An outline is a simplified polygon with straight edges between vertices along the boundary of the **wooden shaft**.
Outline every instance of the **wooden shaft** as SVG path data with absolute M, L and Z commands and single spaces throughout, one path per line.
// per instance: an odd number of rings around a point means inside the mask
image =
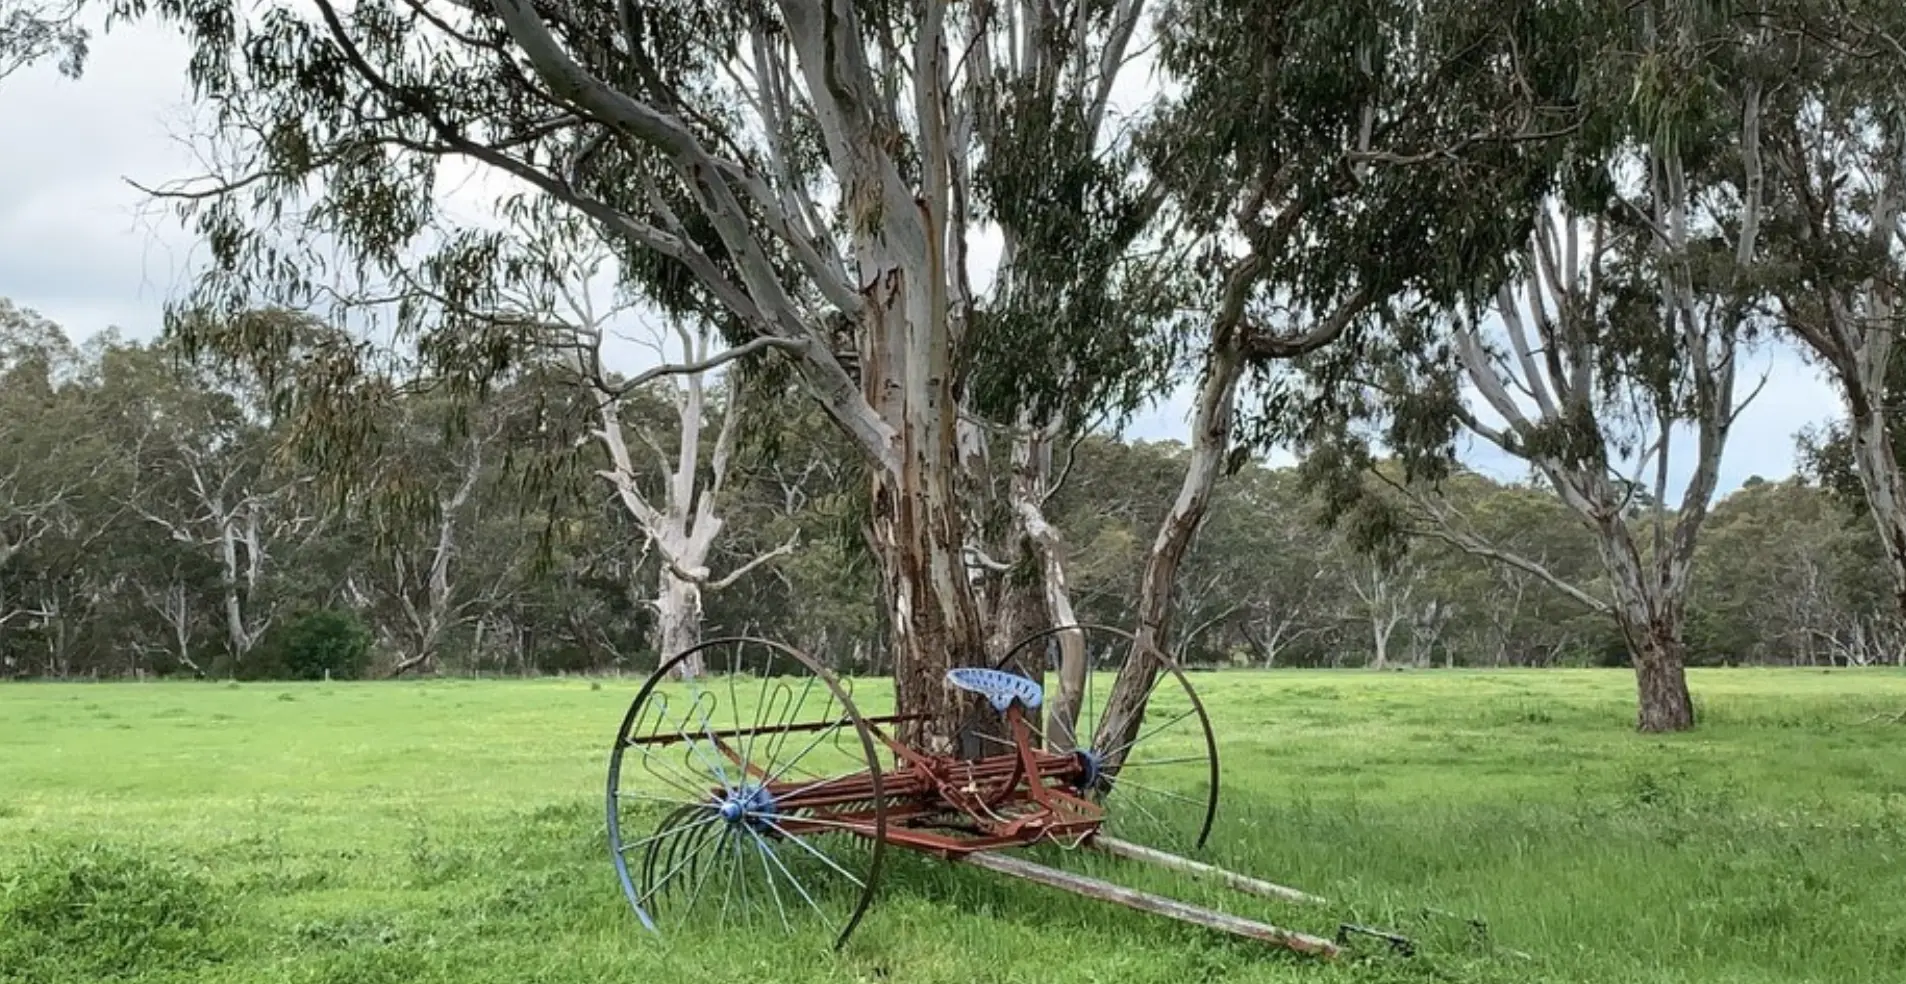
M 1322 905 L 1328 903 L 1324 898 L 1292 888 L 1280 885 L 1100 834 L 1088 841 L 1087 846 L 1118 857 L 1152 864 L 1197 876 L 1215 879 L 1236 891 L 1293 902 Z
M 1010 856 L 988 852 L 978 852 L 961 856 L 957 860 L 1003 874 L 1103 901 L 1107 901 L 1192 924 L 1289 948 L 1302 953 L 1333 958 L 1341 954 L 1340 948 L 1330 940 L 1234 916 L 1091 878 L 1060 871 Z

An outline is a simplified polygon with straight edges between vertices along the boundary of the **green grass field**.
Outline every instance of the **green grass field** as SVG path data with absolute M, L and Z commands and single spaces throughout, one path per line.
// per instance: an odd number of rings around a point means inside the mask
M 1341 920 L 1393 926 L 1421 938 L 1425 952 L 1410 961 L 1376 955 L 1327 965 L 967 869 L 906 857 L 891 866 L 879 901 L 844 952 L 833 953 L 825 934 L 687 932 L 660 939 L 642 932 L 620 895 L 604 848 L 600 792 L 607 744 L 638 681 L 292 684 L 0 685 L 0 981 L 385 982 L 1042 982 L 1362 981 L 1603 982 L 1610 984 L 1906 981 L 1906 723 L 1906 674 L 1732 670 L 1695 673 L 1702 729 L 1668 738 L 1633 734 L 1631 677 L 1621 672 L 1252 673 L 1197 676 L 1221 735 L 1225 800 L 1209 853 L 1217 862 L 1331 897 L 1325 910 L 1226 896 L 1213 887 L 1097 861 L 1088 870 L 1327 936 Z M 1425 908 L 1487 920 L 1489 944 Z

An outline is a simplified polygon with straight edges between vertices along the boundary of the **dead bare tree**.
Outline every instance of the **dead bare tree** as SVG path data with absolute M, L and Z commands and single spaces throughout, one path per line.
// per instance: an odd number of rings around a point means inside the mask
M 610 268 L 612 254 L 593 243 L 573 252 L 536 245 L 543 261 L 564 272 L 545 297 L 521 296 L 513 303 L 547 324 L 551 343 L 592 411 L 591 435 L 606 452 L 607 466 L 598 472 L 645 537 L 642 550 L 659 558 L 657 589 L 649 603 L 656 613 L 655 650 L 662 660 L 692 648 L 702 640 L 703 592 L 721 590 L 796 548 L 797 538 L 758 554 L 718 577 L 709 569 L 725 523 L 721 515 L 724 494 L 733 475 L 746 391 L 732 370 L 718 404 L 714 373 L 739 367 L 747 358 L 787 347 L 768 337 L 736 346 L 725 345 L 710 320 L 672 315 L 629 302 L 600 303 L 588 290 Z M 619 378 L 607 368 L 604 345 L 617 337 L 643 347 L 657 363 L 631 377 Z M 647 420 L 633 418 L 638 400 L 661 400 L 673 418 L 672 434 L 654 433 Z M 697 656 L 678 665 L 683 676 L 699 676 L 706 670 Z

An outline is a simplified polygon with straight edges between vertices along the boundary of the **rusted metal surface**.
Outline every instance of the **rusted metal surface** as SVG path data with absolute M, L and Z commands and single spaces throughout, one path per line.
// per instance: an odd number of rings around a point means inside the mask
M 722 729 L 707 731 L 681 732 L 639 737 L 626 741 L 629 746 L 663 746 L 689 741 L 709 740 L 714 741 L 753 736 L 821 731 L 853 724 L 852 718 L 842 718 L 783 725 Z M 862 719 L 869 725 L 903 723 L 924 720 L 926 716 L 895 714 Z

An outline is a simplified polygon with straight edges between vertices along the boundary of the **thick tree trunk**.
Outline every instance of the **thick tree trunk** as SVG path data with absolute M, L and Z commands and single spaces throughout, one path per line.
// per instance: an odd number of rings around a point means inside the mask
M 894 432 L 895 452 L 888 467 L 874 471 L 871 540 L 879 555 L 894 654 L 895 704 L 900 713 L 921 716 L 900 726 L 901 739 L 933 754 L 953 754 L 967 703 L 944 680 L 948 668 L 985 662 L 986 640 L 965 562 L 965 524 L 956 485 L 959 466 L 943 281 L 911 284 L 903 265 L 878 255 L 862 263 L 880 272 L 867 280 L 862 381 L 863 393 Z
M 946 483 L 911 469 L 896 482 L 884 476 L 875 481 L 875 543 L 880 552 L 884 593 L 890 604 L 896 708 L 902 713 L 922 716 L 922 720 L 902 723 L 901 739 L 934 754 L 950 754 L 962 719 L 961 701 L 944 680 L 947 669 L 984 661 L 985 643 L 973 594 L 964 572 L 961 524 Z
M 1388 642 L 1392 626 L 1387 624 L 1382 617 L 1373 616 L 1371 620 L 1374 652 L 1370 669 L 1381 671 L 1389 669 L 1388 650 Z
M 703 617 L 701 589 L 696 583 L 677 577 L 665 564 L 660 575 L 660 588 L 655 604 L 657 615 L 655 635 L 658 660 L 666 661 L 700 643 Z M 678 665 L 675 672 L 684 679 L 704 675 L 706 665 L 698 653 Z
M 1631 549 L 1624 543 L 1604 543 L 1604 551 L 1613 561 L 1609 565 L 1613 577 L 1616 599 L 1614 614 L 1630 652 L 1638 684 L 1638 729 L 1646 733 L 1690 730 L 1695 724 L 1693 706 L 1685 675 L 1683 628 L 1683 607 L 1678 597 L 1651 590 Z
M 1634 662 L 1638 691 L 1638 730 L 1651 733 L 1689 730 L 1695 726 L 1694 710 L 1686 679 L 1683 642 L 1667 626 L 1639 626 L 1642 636 L 1634 650 Z

